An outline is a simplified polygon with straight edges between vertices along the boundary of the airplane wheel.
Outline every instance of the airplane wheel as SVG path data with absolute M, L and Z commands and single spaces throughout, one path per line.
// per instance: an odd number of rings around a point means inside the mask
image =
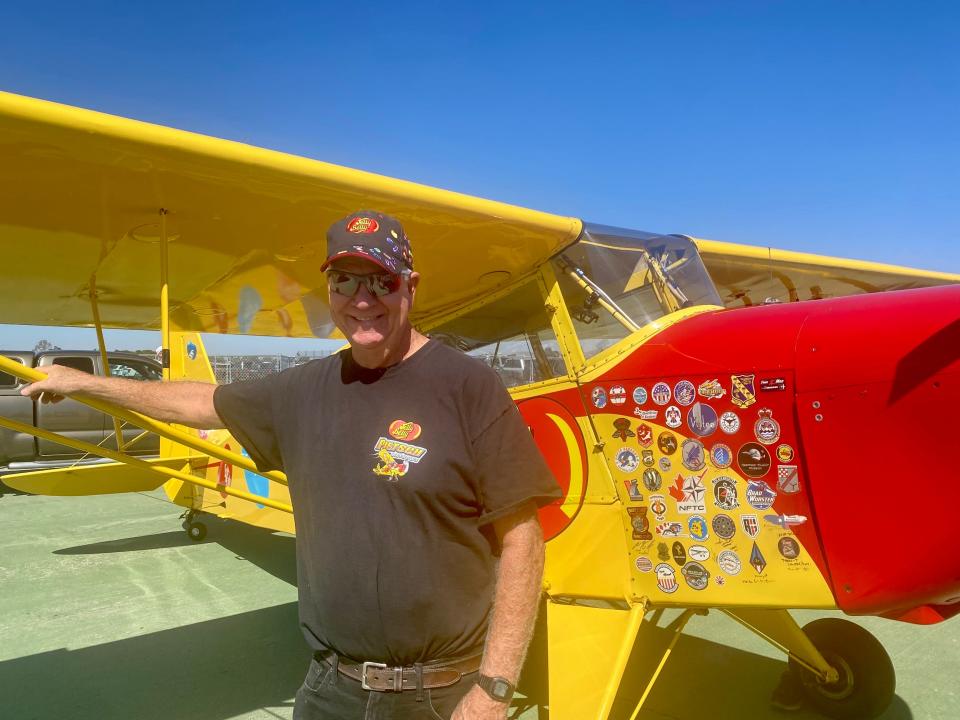
M 871 633 L 854 623 L 836 618 L 817 619 L 802 628 L 830 665 L 837 669 L 839 677 L 835 683 L 825 683 L 791 659 L 790 664 L 793 671 L 799 675 L 808 701 L 822 714 L 842 720 L 857 718 L 867 720 L 878 717 L 892 702 L 896 683 L 895 672 L 891 659 L 881 644 Z
M 205 524 L 198 522 L 191 522 L 187 528 L 187 532 L 190 539 L 197 542 L 201 541 L 207 536 L 207 529 Z

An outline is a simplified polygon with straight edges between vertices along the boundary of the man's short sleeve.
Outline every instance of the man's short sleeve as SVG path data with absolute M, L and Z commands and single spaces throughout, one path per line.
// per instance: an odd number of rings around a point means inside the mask
M 274 409 L 285 384 L 281 375 L 273 375 L 262 379 L 228 384 L 218 386 L 214 393 L 214 408 L 226 427 L 247 451 L 259 469 L 264 472 L 284 468 L 275 423 Z
M 506 397 L 506 403 L 498 417 L 483 430 L 473 443 L 474 455 L 479 471 L 482 512 L 479 524 L 486 524 L 512 513 L 531 500 L 541 507 L 561 496 L 561 490 L 548 467 L 518 409 L 501 386 L 501 390 Z

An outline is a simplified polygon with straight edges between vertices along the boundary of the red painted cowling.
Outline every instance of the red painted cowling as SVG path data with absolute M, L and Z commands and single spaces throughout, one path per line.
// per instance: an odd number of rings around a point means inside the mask
M 693 376 L 755 374 L 757 379 L 783 377 L 796 402 L 792 421 L 799 431 L 798 456 L 803 492 L 791 498 L 782 494 L 774 509 L 790 513 L 789 503 L 805 499 L 813 520 L 793 529 L 832 586 L 839 608 L 854 614 L 883 614 L 927 623 L 951 615 L 960 609 L 960 594 L 960 559 L 952 552 L 960 508 L 960 465 L 953 449 L 957 443 L 951 431 L 960 424 L 960 285 L 721 311 L 696 316 L 664 330 L 610 371 L 610 377 Z
M 912 617 L 905 612 L 923 605 L 955 604 L 960 598 L 960 559 L 955 552 L 960 506 L 960 467 L 957 456 L 957 432 L 960 428 L 960 286 L 863 296 L 817 304 L 796 338 L 798 415 L 814 493 L 820 537 L 826 552 L 838 605 L 847 612 Z M 941 608 L 941 616 L 953 615 L 951 608 Z

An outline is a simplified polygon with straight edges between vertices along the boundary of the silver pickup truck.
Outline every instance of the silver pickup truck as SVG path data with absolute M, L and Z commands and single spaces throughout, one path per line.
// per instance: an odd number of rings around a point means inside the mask
M 21 395 L 22 380 L 0 371 L 0 415 L 90 443 L 117 450 L 112 418 L 70 399 L 54 404 L 43 404 Z M 65 446 L 0 427 L 0 472 L 26 471 L 33 469 L 47 469 L 77 462 L 94 461 Z M 100 353 L 85 351 L 51 351 L 39 353 L 2 350 L 0 354 L 31 367 L 41 368 L 52 365 L 64 365 L 86 372 L 105 375 Z M 115 352 L 107 354 L 111 375 L 139 380 L 159 380 L 162 376 L 161 366 L 153 360 L 137 354 Z M 140 439 L 128 449 L 130 454 L 149 455 L 159 453 L 159 437 L 152 433 Z M 126 424 L 122 429 L 123 440 L 128 443 L 141 434 L 142 429 Z

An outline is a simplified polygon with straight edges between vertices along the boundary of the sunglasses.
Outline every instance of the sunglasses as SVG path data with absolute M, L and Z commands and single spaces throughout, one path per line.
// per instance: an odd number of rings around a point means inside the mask
M 346 297 L 352 297 L 356 295 L 361 285 L 364 285 L 370 294 L 376 297 L 382 297 L 400 290 L 402 276 L 388 273 L 356 274 L 330 268 L 327 272 L 327 283 L 333 292 Z

